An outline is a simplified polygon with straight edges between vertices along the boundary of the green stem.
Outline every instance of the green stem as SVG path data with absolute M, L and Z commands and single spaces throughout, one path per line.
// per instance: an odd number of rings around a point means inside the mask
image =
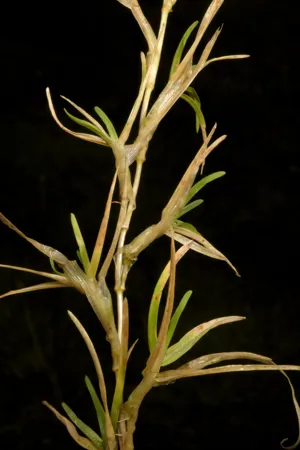
M 125 375 L 126 371 L 124 367 L 120 367 L 116 375 L 116 384 L 113 399 L 111 411 L 111 418 L 114 430 L 116 431 L 117 429 L 118 422 L 121 408 L 123 404 L 123 395 L 125 380 Z

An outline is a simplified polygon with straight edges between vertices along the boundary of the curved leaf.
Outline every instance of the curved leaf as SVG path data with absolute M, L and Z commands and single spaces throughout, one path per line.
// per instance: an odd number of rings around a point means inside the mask
M 206 127 L 206 124 L 204 116 L 201 109 L 200 102 L 197 101 L 187 94 L 183 93 L 181 97 L 183 99 L 194 109 L 196 117 L 196 132 L 198 133 L 200 127 Z
M 111 139 L 118 140 L 118 136 L 116 131 L 111 121 L 105 113 L 100 107 L 96 106 L 95 106 L 94 110 L 104 123 L 106 127 Z
M 70 435 L 79 446 L 86 449 L 87 450 L 98 450 L 99 448 L 95 447 L 95 445 L 88 439 L 78 434 L 77 430 L 73 423 L 71 421 L 61 414 L 51 405 L 46 401 L 41 402 L 53 413 L 60 422 L 64 424 L 67 430 Z M 100 450 L 104 449 L 100 446 Z
M 81 126 L 92 131 L 103 139 L 107 138 L 105 137 L 107 136 L 103 133 L 95 126 L 86 120 L 80 119 L 68 112 L 66 108 L 64 108 L 64 111 L 69 118 L 76 123 Z
M 88 113 L 86 111 L 71 100 L 64 96 L 60 96 L 62 98 L 70 104 L 78 111 L 92 124 L 98 129 L 98 131 L 102 133 L 104 137 L 103 138 L 106 143 L 106 144 L 110 145 L 111 140 L 109 136 L 106 132 L 102 125 L 92 116 Z
M 60 276 L 64 276 L 64 273 L 56 269 L 54 260 L 51 258 L 49 258 L 50 265 L 52 269 L 55 274 Z
M 99 435 L 95 432 L 87 425 L 80 419 L 78 417 L 73 411 L 66 403 L 62 402 L 62 406 L 64 410 L 70 419 L 85 436 L 97 447 L 95 448 L 103 449 L 103 441 Z
M 168 365 L 180 358 L 192 348 L 206 333 L 212 329 L 224 324 L 231 323 L 237 321 L 244 320 L 246 317 L 236 316 L 229 316 L 211 320 L 212 321 L 207 322 L 199 325 L 191 330 L 182 337 L 177 343 L 172 346 L 168 348 L 162 363 L 162 367 Z
M 181 221 L 176 219 L 174 222 L 174 227 L 176 228 L 178 227 L 186 229 L 193 232 L 198 233 L 197 229 L 192 225 L 192 224 Z
M 203 254 L 212 258 L 222 260 L 226 262 L 235 272 L 237 276 L 240 276 L 237 270 L 225 255 L 218 250 L 197 231 L 192 225 L 184 223 L 184 227 L 183 225 L 178 226 L 175 224 L 181 221 L 175 221 L 173 226 L 175 231 L 174 235 L 174 239 L 182 244 L 185 244 L 192 241 L 191 249 L 199 253 Z M 164 234 L 170 236 L 170 232 L 168 231 Z
M 186 91 L 185 92 L 194 100 L 198 103 L 199 103 L 200 108 L 201 108 L 201 104 L 200 99 L 198 95 L 196 89 L 190 86 L 186 89 Z
M 108 136 L 105 140 L 99 137 L 92 134 L 75 132 L 71 130 L 64 126 L 58 118 L 55 111 L 50 92 L 49 87 L 48 89 L 47 87 L 46 92 L 49 108 L 53 118 L 60 128 L 62 129 L 69 134 L 80 139 L 100 145 L 107 146 L 109 146 L 109 143 L 107 142 Z M 88 115 L 84 111 L 84 114 L 81 109 L 82 108 L 80 108 L 80 112 L 86 117 L 87 117 L 89 121 L 95 125 L 99 125 L 100 126 L 98 128 L 102 127 L 96 121 L 94 122 L 92 117 Z M 78 109 L 79 107 L 78 107 L 73 105 L 74 107 Z M 67 98 L 66 100 L 70 102 Z M 104 128 L 103 131 L 104 133 Z
M 179 64 L 180 64 L 181 58 L 187 41 L 195 27 L 198 25 L 199 21 L 195 21 L 186 31 L 181 39 L 177 48 L 174 55 L 170 71 L 169 77 L 171 77 L 174 72 Z

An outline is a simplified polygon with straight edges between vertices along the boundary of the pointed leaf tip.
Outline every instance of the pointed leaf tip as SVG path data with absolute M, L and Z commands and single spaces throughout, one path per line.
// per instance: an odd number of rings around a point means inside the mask
M 242 316 L 227 316 L 225 317 L 217 318 L 201 324 L 195 327 L 187 333 L 175 344 L 168 348 L 165 354 L 162 365 L 163 366 L 169 365 L 177 360 L 190 350 L 207 332 L 221 325 L 238 321 L 246 319 Z

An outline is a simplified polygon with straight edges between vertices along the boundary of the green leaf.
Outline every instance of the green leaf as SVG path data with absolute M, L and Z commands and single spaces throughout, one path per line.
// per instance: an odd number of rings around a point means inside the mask
M 199 233 L 198 231 L 192 224 L 181 221 L 176 219 L 174 222 L 174 227 L 181 227 L 191 231 L 195 233 Z
M 180 217 L 187 213 L 188 212 L 194 209 L 198 206 L 204 202 L 204 200 L 200 199 L 198 200 L 196 200 L 188 204 L 183 208 L 181 214 L 177 217 Z
M 204 116 L 201 109 L 200 103 L 189 95 L 187 94 L 182 94 L 181 98 L 185 100 L 186 102 L 190 104 L 190 106 L 194 109 L 196 117 L 196 132 L 198 133 L 200 126 L 206 127 Z
M 57 270 L 55 266 L 54 260 L 51 258 L 49 258 L 50 264 L 52 269 L 54 273 L 58 275 L 63 275 L 64 277 L 64 273 Z
M 158 316 L 159 308 L 163 290 L 170 276 L 171 261 L 169 261 L 163 270 L 155 286 L 153 294 L 151 300 L 149 309 L 148 320 L 148 343 L 150 352 L 151 354 L 157 342 Z M 190 247 L 184 245 L 176 251 L 175 258 L 175 264 L 177 264 L 186 253 Z
M 159 307 L 163 291 L 166 281 L 163 277 L 163 273 L 162 273 L 155 287 L 152 297 L 149 309 L 148 318 L 148 342 L 150 354 L 152 352 L 156 344 L 157 340 L 158 318 Z
M 94 110 L 104 123 L 111 138 L 111 139 L 118 140 L 118 136 L 114 127 L 112 123 L 108 117 L 105 113 L 100 107 L 96 106 L 95 106 Z
M 78 259 L 82 265 L 83 266 L 82 258 L 79 250 L 76 250 L 76 255 Z
M 200 99 L 198 95 L 196 90 L 193 87 L 189 86 L 186 90 L 185 92 L 194 100 L 199 104 L 199 105 L 201 109 L 201 104 Z
M 67 404 L 63 402 L 62 406 L 64 410 L 70 419 L 87 438 L 97 447 L 95 448 L 103 449 L 103 441 L 99 435 L 95 432 L 87 425 L 82 421 L 77 416 L 73 411 Z
M 178 46 L 174 55 L 170 71 L 169 77 L 171 77 L 174 72 L 179 64 L 180 64 L 181 58 L 187 41 L 195 27 L 197 26 L 199 22 L 195 21 L 186 31 L 183 36 Z
M 168 329 L 166 343 L 166 348 L 168 348 L 173 336 L 177 326 L 179 320 L 181 315 L 183 312 L 188 302 L 188 301 L 192 294 L 192 293 L 191 289 L 185 293 L 177 307 L 174 314 L 173 315 Z
M 99 427 L 104 444 L 104 448 L 106 448 L 106 425 L 105 412 L 101 402 L 90 380 L 88 376 L 85 376 L 85 383 L 89 392 L 96 411 Z
M 192 186 L 187 197 L 186 204 L 201 190 L 204 186 L 210 182 L 223 176 L 227 173 L 223 171 L 219 171 L 214 173 L 213 173 L 203 178 L 198 182 Z
M 168 348 L 162 363 L 162 367 L 168 365 L 172 363 L 181 357 L 191 349 L 207 332 L 214 328 L 227 323 L 230 323 L 244 319 L 244 317 L 236 316 L 221 317 L 223 318 L 214 319 L 210 321 L 199 325 L 191 330 L 187 333 L 175 344 Z
M 74 116 L 67 111 L 68 110 L 64 108 L 64 110 L 67 116 L 76 123 L 81 126 L 93 132 L 105 140 L 106 138 L 105 134 L 100 131 L 96 126 L 89 122 L 85 120 L 77 118 L 78 117 Z
M 89 266 L 89 259 L 84 240 L 77 220 L 75 215 L 71 212 L 71 223 L 76 241 L 79 249 L 80 258 L 79 258 L 83 266 L 86 272 Z

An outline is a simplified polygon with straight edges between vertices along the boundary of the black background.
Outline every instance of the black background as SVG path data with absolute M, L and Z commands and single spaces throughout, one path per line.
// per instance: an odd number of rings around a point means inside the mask
M 187 217 L 211 243 L 227 255 L 243 276 L 238 279 L 226 264 L 190 252 L 178 266 L 177 301 L 190 288 L 193 294 L 178 330 L 177 338 L 197 324 L 224 315 L 245 315 L 248 320 L 210 331 L 183 361 L 202 354 L 224 351 L 251 351 L 269 356 L 279 363 L 300 364 L 299 293 L 299 238 L 298 227 L 300 164 L 298 146 L 299 111 L 299 85 L 296 68 L 299 47 L 297 7 L 290 2 L 263 0 L 227 0 L 206 34 L 207 40 L 222 22 L 224 27 L 214 50 L 213 56 L 234 53 L 250 53 L 251 59 L 211 64 L 195 81 L 209 129 L 217 121 L 219 134 L 227 134 L 228 138 L 207 160 L 205 174 L 224 169 L 228 175 L 203 189 L 204 204 Z M 7 4 L 2 11 L 0 52 L 1 56 L 0 109 L 1 113 L 0 210 L 28 235 L 67 254 L 71 259 L 75 257 L 75 244 L 69 221 L 69 212 L 75 212 L 90 250 L 95 239 L 113 171 L 113 159 L 108 149 L 77 140 L 61 131 L 50 116 L 45 96 L 45 86 L 50 86 L 59 117 L 68 125 L 73 125 L 64 117 L 61 93 L 89 111 L 97 104 L 106 112 L 120 132 L 137 92 L 140 74 L 139 52 L 147 48 L 130 12 L 115 0 L 99 0 L 76 5 L 67 3 Z M 104 335 L 83 297 L 71 290 L 52 290 L 5 298 L 0 303 L 0 449 L 71 449 L 76 447 L 64 428 L 41 403 L 44 398 L 57 407 L 63 399 L 88 423 L 96 427 L 94 413 L 83 379 L 86 373 L 95 381 L 93 367 L 84 344 L 65 312 L 70 308 L 87 328 L 99 352 L 111 394 L 110 356 Z M 296 439 L 297 424 L 288 384 L 281 374 L 261 372 L 221 375 L 186 380 L 152 390 L 141 407 L 135 441 L 137 449 L 171 448 L 176 449 L 277 449 L 282 438 Z M 180 100 L 159 127 L 149 149 L 130 238 L 159 219 L 161 211 L 199 145 L 192 109 Z M 131 359 L 127 380 L 129 393 L 138 381 L 147 357 L 146 327 L 148 307 L 154 285 L 169 256 L 169 241 L 164 236 L 141 255 L 129 276 L 127 294 L 130 306 L 131 328 L 130 342 L 140 338 Z M 166 82 L 173 53 L 185 29 L 203 14 L 209 2 L 205 0 L 178 0 L 170 17 L 156 95 Z M 0 242 L 1 262 L 48 271 L 48 261 L 12 231 L 1 225 Z M 36 276 L 0 269 L 1 292 L 24 287 L 40 281 Z M 153 27 L 157 29 L 161 5 L 159 0 L 145 0 L 140 2 Z M 295 371 L 290 375 L 300 399 L 300 377 Z

